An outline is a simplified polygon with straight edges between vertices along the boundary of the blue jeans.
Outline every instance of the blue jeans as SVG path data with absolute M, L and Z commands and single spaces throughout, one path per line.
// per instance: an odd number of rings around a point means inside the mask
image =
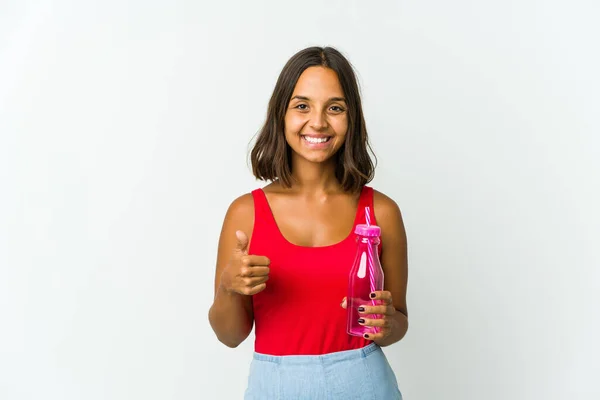
M 372 343 L 362 349 L 343 351 L 321 355 L 275 356 L 255 353 L 251 364 L 245 400 L 351 400 L 355 399 L 402 400 L 395 375 L 379 345 Z

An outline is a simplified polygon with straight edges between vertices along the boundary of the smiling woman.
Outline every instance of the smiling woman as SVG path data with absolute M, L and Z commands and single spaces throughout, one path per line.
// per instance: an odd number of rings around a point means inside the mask
M 291 150 L 298 151 L 303 143 L 306 149 L 324 150 L 320 153 L 302 154 L 315 162 L 326 159 L 334 161 L 336 178 L 346 191 L 356 192 L 374 177 L 374 165 L 369 152 L 370 148 L 358 85 L 352 66 L 344 56 L 335 49 L 314 47 L 300 51 L 288 61 L 281 72 L 268 107 L 266 122 L 259 134 L 255 145 L 251 153 L 253 172 L 256 177 L 263 180 L 277 180 L 287 187 L 291 187 L 292 163 L 293 159 Z M 305 146 L 324 140 L 333 142 L 323 146 Z
M 392 199 L 368 186 L 374 173 L 358 87 L 351 65 L 340 52 L 332 48 L 311 47 L 295 54 L 283 68 L 269 104 L 266 121 L 251 152 L 253 172 L 257 178 L 273 182 L 235 199 L 227 211 L 220 236 L 215 279 L 215 297 L 208 316 L 219 341 L 233 348 L 245 340 L 254 326 L 256 330 L 255 352 L 250 371 L 246 399 L 401 399 L 396 378 L 381 348 L 402 340 L 408 328 L 406 300 L 407 272 L 406 236 L 399 207 Z M 344 298 L 355 253 L 355 227 L 367 220 L 381 226 L 381 261 L 385 276 L 385 289 L 371 294 L 378 304 L 360 309 L 359 325 L 380 327 L 377 333 L 351 337 L 346 331 L 347 316 Z

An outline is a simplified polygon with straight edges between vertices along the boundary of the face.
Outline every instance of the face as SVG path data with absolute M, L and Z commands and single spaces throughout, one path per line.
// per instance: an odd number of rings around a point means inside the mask
M 311 162 L 320 163 L 331 159 L 343 144 L 345 140 L 348 127 L 347 107 L 339 80 L 335 71 L 330 68 L 320 67 L 309 67 L 301 74 L 295 87 L 285 115 L 285 135 L 287 142 L 293 151 L 293 156 L 299 156 Z

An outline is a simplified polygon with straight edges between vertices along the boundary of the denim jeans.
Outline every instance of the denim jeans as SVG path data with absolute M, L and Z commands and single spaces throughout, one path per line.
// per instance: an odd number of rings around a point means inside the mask
M 396 377 L 379 345 L 372 343 L 364 348 L 320 355 L 276 356 L 255 353 L 251 363 L 248 384 L 244 400 L 351 400 L 355 399 L 392 400 L 401 400 L 402 396 L 398 388 Z

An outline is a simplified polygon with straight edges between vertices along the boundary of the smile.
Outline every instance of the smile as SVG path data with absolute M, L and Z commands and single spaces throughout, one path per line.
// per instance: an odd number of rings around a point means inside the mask
M 302 135 L 302 139 L 309 143 L 314 144 L 319 144 L 328 142 L 331 138 L 332 137 L 316 137 L 306 136 Z

